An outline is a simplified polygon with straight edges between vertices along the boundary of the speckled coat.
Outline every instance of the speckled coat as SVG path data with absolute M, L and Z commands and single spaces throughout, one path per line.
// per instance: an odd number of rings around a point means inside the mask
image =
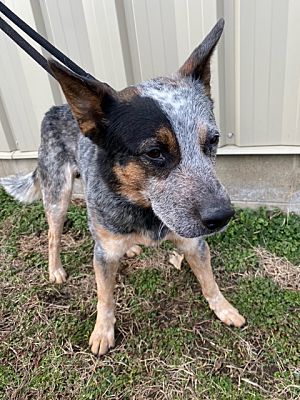
M 194 51 L 178 72 L 171 76 L 153 79 L 117 92 L 108 85 L 99 81 L 80 77 L 53 61 L 48 62 L 68 101 L 68 105 L 53 107 L 46 113 L 42 126 L 37 170 L 29 174 L 5 178 L 0 181 L 7 191 L 21 201 L 34 201 L 42 195 L 49 226 L 49 274 L 51 282 L 62 283 L 67 279 L 60 258 L 60 242 L 64 220 L 71 196 L 74 179 L 80 176 L 83 182 L 87 206 L 90 230 L 95 241 L 94 260 L 98 299 L 96 324 L 90 339 L 92 352 L 101 355 L 114 345 L 114 311 L 113 288 L 119 260 L 125 253 L 132 255 L 140 251 L 136 244 L 153 244 L 165 239 L 171 239 L 185 255 L 202 288 L 203 293 L 211 307 L 224 323 L 241 326 L 245 321 L 235 308 L 223 297 L 213 277 L 210 262 L 209 248 L 202 238 L 221 230 L 226 226 L 233 214 L 228 194 L 215 175 L 214 166 L 219 134 L 213 112 L 213 103 L 210 93 L 210 58 L 223 30 L 224 21 L 220 20 L 204 40 Z

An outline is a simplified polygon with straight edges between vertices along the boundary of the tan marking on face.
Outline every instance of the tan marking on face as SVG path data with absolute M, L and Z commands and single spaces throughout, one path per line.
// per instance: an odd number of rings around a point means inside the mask
M 143 193 L 146 187 L 147 183 L 147 177 L 145 172 L 141 165 L 137 162 L 131 161 L 125 166 L 121 166 L 119 165 L 115 166 L 113 170 L 117 177 L 119 182 L 119 193 L 135 203 L 143 207 L 149 207 L 150 203 Z
M 201 147 L 205 145 L 207 138 L 207 127 L 205 125 L 201 124 L 198 130 L 199 134 L 199 139 L 200 145 Z
M 179 151 L 178 144 L 175 137 L 174 133 L 168 128 L 164 126 L 160 127 L 156 134 L 158 140 L 165 145 L 166 145 L 169 150 L 173 155 L 178 156 L 179 156 Z
M 118 94 L 119 98 L 123 101 L 130 101 L 135 97 L 139 95 L 140 95 L 140 93 L 136 86 L 130 86 L 118 92 Z

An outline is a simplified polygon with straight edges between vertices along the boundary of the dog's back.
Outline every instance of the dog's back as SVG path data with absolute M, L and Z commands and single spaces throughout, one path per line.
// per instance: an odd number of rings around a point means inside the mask
M 21 202 L 27 203 L 31 203 L 41 198 L 40 178 L 42 174 L 44 179 L 53 179 L 51 171 L 55 170 L 55 173 L 63 169 L 68 165 L 75 171 L 77 170 L 76 151 L 78 141 L 81 135 L 77 123 L 72 114 L 69 106 L 67 104 L 60 106 L 54 106 L 46 113 L 41 125 L 41 143 L 38 153 L 38 165 L 36 169 L 29 173 L 6 177 L 0 179 L 0 183 L 8 193 Z M 57 179 L 56 175 L 54 178 Z

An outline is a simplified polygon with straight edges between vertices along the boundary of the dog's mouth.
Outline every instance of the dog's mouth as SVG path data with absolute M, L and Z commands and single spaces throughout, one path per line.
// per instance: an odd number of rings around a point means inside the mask
M 208 229 L 201 221 L 186 223 L 183 225 L 176 226 L 175 224 L 162 218 L 154 212 L 157 216 L 168 229 L 173 232 L 182 237 L 187 238 L 194 238 L 207 237 L 215 235 L 215 234 L 224 232 L 228 228 L 229 220 L 225 226 L 214 228 L 216 229 Z
M 159 207 L 155 207 L 155 204 L 152 204 L 152 209 L 154 213 L 162 222 L 169 230 L 184 238 L 191 238 L 206 237 L 215 235 L 215 234 L 224 232 L 226 230 L 231 219 L 231 216 L 223 220 L 222 223 L 205 223 L 201 218 L 197 218 L 187 217 L 187 214 L 173 213 L 171 208 L 169 213 L 161 213 Z
M 222 227 L 211 230 L 208 229 L 201 224 L 200 224 L 192 229 L 178 228 L 172 227 L 168 227 L 169 229 L 177 234 L 182 237 L 187 238 L 202 238 L 206 237 L 213 236 L 216 234 L 224 232 L 228 227 L 229 222 L 228 224 Z
M 216 234 L 221 233 L 227 230 L 230 220 L 226 225 L 222 227 L 210 232 L 206 234 L 204 234 L 200 237 L 205 237 L 214 236 Z

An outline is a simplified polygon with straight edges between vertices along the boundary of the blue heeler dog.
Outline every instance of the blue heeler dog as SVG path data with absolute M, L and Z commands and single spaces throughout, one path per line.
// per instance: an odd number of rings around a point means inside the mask
M 49 226 L 49 276 L 51 282 L 62 283 L 66 280 L 66 273 L 62 266 L 60 258 L 60 243 L 64 220 L 71 197 L 74 178 L 81 176 L 84 185 L 90 229 L 95 242 L 94 253 L 94 267 L 96 278 L 98 299 L 96 324 L 90 338 L 91 351 L 97 355 L 104 355 L 114 344 L 114 284 L 120 258 L 126 254 L 132 256 L 140 250 L 137 244 L 152 245 L 166 239 L 173 241 L 186 258 L 190 266 L 200 283 L 204 296 L 219 319 L 229 325 L 242 326 L 246 321 L 220 292 L 212 273 L 209 248 L 203 238 L 224 228 L 234 214 L 228 194 L 215 175 L 214 167 L 219 135 L 214 116 L 210 88 L 210 59 L 224 28 L 224 21 L 220 20 L 175 75 L 150 80 L 118 92 L 105 83 L 80 77 L 53 60 L 49 64 L 67 99 L 69 105 L 55 106 L 46 113 L 42 126 L 37 170 L 26 175 L 4 178 L 0 182 L 9 194 L 23 202 L 30 202 L 42 197 Z

